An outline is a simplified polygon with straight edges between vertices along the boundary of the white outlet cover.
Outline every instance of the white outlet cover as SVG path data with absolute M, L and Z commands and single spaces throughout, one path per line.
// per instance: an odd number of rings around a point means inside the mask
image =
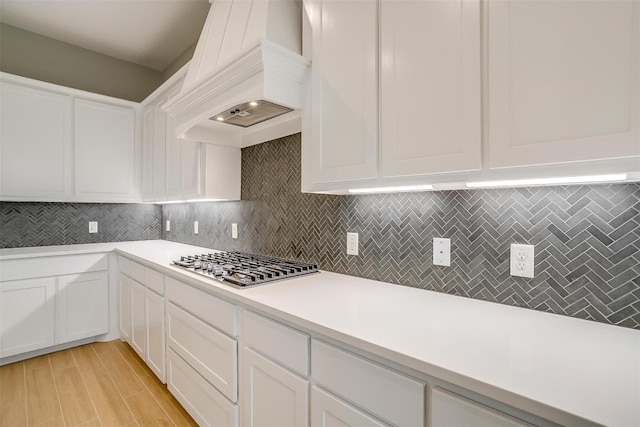
M 98 232 L 98 222 L 96 221 L 90 221 L 89 224 L 89 233 L 93 234 Z
M 232 237 L 233 239 L 237 239 L 238 237 L 238 228 L 237 223 L 232 223 Z
M 510 275 L 514 276 L 530 278 L 534 278 L 534 268 L 535 264 L 534 253 L 534 245 L 516 244 L 511 244 L 510 249 Z
M 194 221 L 194 234 L 198 234 L 198 221 Z
M 433 238 L 433 264 L 441 266 L 450 266 L 451 243 L 449 238 Z
M 170 220 L 166 220 L 166 230 L 167 232 L 170 231 Z
M 347 255 L 358 255 L 359 244 L 358 239 L 358 233 L 351 232 L 347 232 Z

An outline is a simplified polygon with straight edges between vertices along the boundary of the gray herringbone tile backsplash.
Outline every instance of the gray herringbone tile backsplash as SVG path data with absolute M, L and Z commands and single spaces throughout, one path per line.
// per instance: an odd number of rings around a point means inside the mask
M 171 233 L 163 232 L 164 239 L 221 249 L 237 249 L 318 263 L 322 269 L 368 278 L 640 329 L 640 184 L 629 184 L 456 191 L 364 196 L 333 196 L 300 193 L 300 134 L 244 149 L 242 162 L 242 201 L 162 206 L 163 218 L 171 220 Z M 530 243 L 536 245 L 536 276 L 533 280 L 509 276 L 509 247 L 511 243 Z M 432 241 L 433 237 L 450 237 L 452 246 L 452 267 L 432 266 Z M 346 231 L 359 232 L 360 257 L 346 256 Z M 232 222 L 238 223 L 240 239 L 232 240 L 230 231 Z M 193 220 L 199 220 L 200 234 L 192 235 Z
M 111 242 L 116 241 L 148 240 L 161 238 L 161 208 L 156 205 L 134 204 L 63 203 L 7 202 L 0 202 L 0 248 Z M 88 234 L 88 221 L 98 221 L 98 233 Z

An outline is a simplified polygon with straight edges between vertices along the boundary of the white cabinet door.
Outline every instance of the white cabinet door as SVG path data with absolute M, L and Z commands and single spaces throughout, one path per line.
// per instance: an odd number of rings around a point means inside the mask
M 380 2 L 380 150 L 381 174 L 382 178 L 423 175 L 436 173 L 479 170 L 481 166 L 481 78 L 480 0 L 399 0 Z
M 76 199 L 90 201 L 133 201 L 135 197 L 135 111 L 131 108 L 112 105 L 86 100 L 75 100 L 75 183 Z
M 131 346 L 144 361 L 146 358 L 146 324 L 145 301 L 145 286 L 134 280 L 130 280 L 131 290 Z
M 143 200 L 148 201 L 153 200 L 153 173 L 154 169 L 153 164 L 154 159 L 153 155 L 154 145 L 154 122 L 155 110 L 153 105 L 144 108 L 142 118 L 143 126 L 142 137 L 142 192 Z
M 165 348 L 164 309 L 164 298 L 147 288 L 145 291 L 146 336 L 147 340 L 146 344 L 147 354 L 146 360 L 147 364 L 163 383 L 165 382 Z
M 311 427 L 384 427 L 388 425 L 377 419 L 361 411 L 353 406 L 325 391 L 313 385 L 311 392 Z
M 170 116 L 165 114 L 165 119 L 166 133 L 165 138 L 166 142 L 165 151 L 166 158 L 165 171 L 166 176 L 165 185 L 165 194 L 168 199 L 177 199 L 181 194 L 181 168 L 182 164 L 181 159 L 181 147 L 182 141 L 174 136 L 175 128 L 175 120 Z
M 439 388 L 433 388 L 431 392 L 430 407 L 431 427 L 458 427 L 463 426 L 486 427 L 531 427 L 531 425 L 520 420 L 516 419 L 487 407 L 455 395 Z
M 488 1 L 488 103 L 490 168 L 615 158 L 640 155 L 640 2 L 634 0 L 606 1 Z
M 119 321 L 120 337 L 131 344 L 131 329 L 132 324 L 131 319 L 132 314 L 131 309 L 131 279 L 122 273 L 119 273 L 118 277 L 119 307 Z
M 245 348 L 243 352 L 244 359 L 243 425 L 255 427 L 262 426 L 308 426 L 308 404 L 309 385 L 308 381 L 289 371 L 249 349 Z
M 51 346 L 55 344 L 55 312 L 54 297 L 56 290 L 56 278 L 51 278 L 22 280 L 0 283 L 0 357 L 5 357 Z
M 56 297 L 58 337 L 57 344 L 63 343 L 107 333 L 109 320 L 108 315 L 109 310 L 108 285 L 108 272 L 99 273 L 85 273 L 76 275 L 59 277 Z
M 182 140 L 180 147 L 181 175 L 181 194 L 183 199 L 196 199 L 201 197 L 201 149 L 201 143 L 196 141 Z
M 378 71 L 377 51 L 378 3 L 374 0 L 352 1 L 313 0 L 305 2 L 305 8 L 310 22 L 312 35 L 311 46 L 312 51 L 311 92 L 312 104 L 310 114 L 305 114 L 305 120 L 311 120 L 311 135 L 303 134 L 304 144 L 310 146 L 309 150 L 305 149 L 304 168 L 310 167 L 312 184 L 340 181 L 376 178 L 378 173 Z
M 72 104 L 70 96 L 62 95 L 2 82 L 0 86 L 0 152 L 1 194 L 2 198 L 10 198 L 61 201 L 70 200 L 72 196 L 73 179 L 72 172 L 73 153 L 72 126 Z
M 166 133 L 166 113 L 158 106 L 154 106 L 153 135 L 153 167 L 152 194 L 155 200 L 160 200 L 165 198 L 165 183 L 166 141 L 165 137 Z

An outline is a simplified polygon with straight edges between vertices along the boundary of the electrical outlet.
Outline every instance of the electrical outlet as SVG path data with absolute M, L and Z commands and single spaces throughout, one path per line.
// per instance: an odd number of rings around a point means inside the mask
M 450 252 L 451 244 L 449 238 L 433 238 L 433 264 L 441 266 L 450 266 Z
M 194 221 L 194 234 L 198 234 L 198 221 Z
M 358 233 L 348 232 L 347 235 L 347 255 L 358 255 L 358 245 L 359 247 L 358 238 Z
M 534 278 L 534 245 L 515 244 L 511 244 L 510 249 L 510 275 L 529 278 Z
M 170 220 L 166 220 L 166 231 L 169 232 L 170 230 Z
M 233 239 L 237 239 L 238 237 L 238 230 L 237 223 L 232 223 L 232 237 Z
M 96 221 L 90 221 L 89 224 L 89 233 L 93 234 L 98 232 L 98 222 Z

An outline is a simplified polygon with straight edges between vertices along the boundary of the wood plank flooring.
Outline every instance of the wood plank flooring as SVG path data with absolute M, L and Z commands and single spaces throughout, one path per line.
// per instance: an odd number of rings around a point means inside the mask
M 18 362 L 0 367 L 0 427 L 39 426 L 65 427 L 122 426 L 198 426 L 147 366 L 127 344 L 117 340 L 105 343 L 94 343 Z

